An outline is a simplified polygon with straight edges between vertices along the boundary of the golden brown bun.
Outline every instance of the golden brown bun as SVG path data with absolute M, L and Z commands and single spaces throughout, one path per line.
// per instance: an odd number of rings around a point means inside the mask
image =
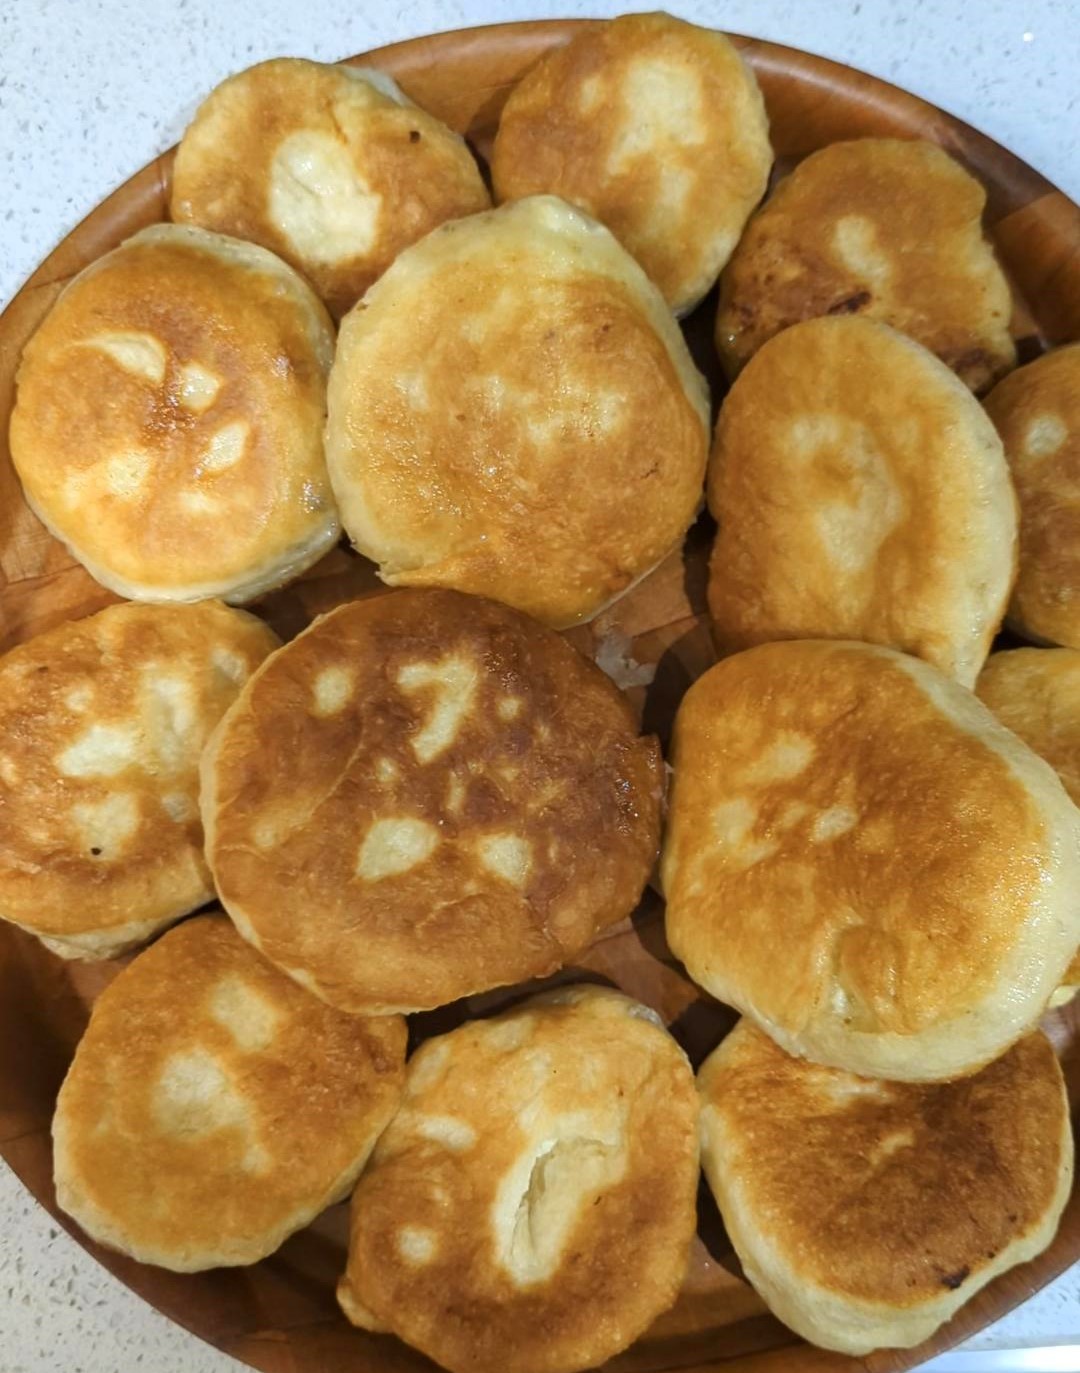
M 145 229 L 78 274 L 24 349 L 10 431 L 11 454 L 31 508 L 99 582 L 131 600 L 190 601 L 217 596 L 234 603 L 248 601 L 296 575 L 317 560 L 338 537 L 339 528 L 321 446 L 326 377 L 334 346 L 332 323 L 314 293 L 291 268 L 261 248 L 194 228 L 160 224 Z
M 988 660 L 978 680 L 975 691 L 996 717 L 1055 769 L 1074 803 L 1080 804 L 1080 651 L 1062 649 L 1020 649 L 994 654 Z M 1071 999 L 1080 985 L 1080 952 L 1065 973 L 1064 984 L 1054 995 L 1050 1004 L 1059 1005 Z
M 1052 1046 L 1042 1032 L 1030 1035 L 974 1076 L 945 1084 L 919 1085 L 873 1081 L 792 1059 L 744 1019 L 705 1063 L 699 1073 L 703 1167 L 746 1276 L 780 1319 L 811 1343 L 857 1356 L 881 1347 L 910 1347 L 923 1341 L 991 1279 L 1042 1252 L 1052 1241 L 1072 1183 L 1073 1147 L 1065 1085 Z
M 974 391 L 981 392 L 1016 364 L 1016 350 L 1009 332 L 1012 303 L 1009 285 L 982 230 L 981 218 L 986 199 L 984 188 L 938 146 L 919 140 L 868 138 L 835 143 L 810 154 L 776 188 L 764 207 L 752 218 L 722 278 L 715 339 L 727 370 L 733 374 L 768 340 L 793 323 L 822 316 L 860 314 L 891 325 L 930 349 Z
M 1080 649 L 1080 343 L 1050 353 L 1023 367 L 999 384 L 986 400 L 986 408 L 1003 441 L 1020 502 L 1019 574 L 1008 610 L 1010 622 L 1023 636 Z
M 498 1018 L 470 1023 L 423 1046 L 410 1061 L 403 1106 L 382 1138 L 354 1196 L 349 1262 L 337 1294 L 348 1317 L 359 1326 L 393 1332 L 454 1373 L 565 1373 L 593 1367 L 627 1346 L 674 1301 L 680 1287 L 696 1222 L 698 1104 L 689 1062 L 652 1011 L 606 988 L 576 987 L 535 999 Z
M 213 601 L 193 606 L 114 606 L 79 622 L 65 623 L 0 658 L 0 916 L 34 933 L 53 951 L 67 958 L 104 958 L 124 951 L 211 899 L 213 887 L 204 858 L 198 807 L 198 763 L 206 739 L 253 670 L 279 643 L 271 630 L 255 617 Z
M 656 287 L 604 228 L 553 197 L 535 197 L 444 226 L 404 252 L 344 321 L 329 385 L 327 460 L 346 529 L 357 549 L 380 564 L 380 576 L 391 585 L 441 585 L 496 598 L 558 628 L 590 618 L 679 546 L 699 507 L 708 440 L 708 392 Z
M 1080 650 L 1023 648 L 994 654 L 986 662 L 975 687 L 977 695 L 1001 721 L 1056 770 L 1072 800 L 1080 806 Z
M 401 250 L 444 221 L 484 209 L 491 203 L 474 158 L 462 138 L 408 100 L 389 76 L 375 70 L 277 57 L 227 78 L 203 103 L 181 141 L 174 164 L 171 218 L 262 244 L 304 274 L 337 315 L 351 307 Z
M 53 1125 L 57 1202 L 96 1240 L 146 1263 L 181 1271 L 254 1263 L 348 1192 L 401 1098 L 407 1026 L 400 1017 L 368 1019 L 341 1014 L 306 993 L 257 954 L 220 914 L 195 918 L 170 932 L 131 963 L 99 998 L 59 1095 Z
M 537 63 L 514 88 L 502 112 L 491 164 L 496 198 L 504 201 L 544 192 L 560 196 L 604 223 L 635 257 L 678 315 L 687 312 L 704 296 L 731 255 L 746 220 L 765 192 L 772 160 L 765 106 L 753 74 L 725 35 L 659 13 L 627 15 L 589 27 Z
M 717 645 L 723 653 L 778 639 L 849 638 L 884 644 L 920 656 L 969 687 L 973 684 L 1002 618 L 1016 568 L 1017 506 L 1000 441 L 978 402 L 944 366 L 920 346 L 881 323 L 856 318 L 814 320 L 794 326 L 768 343 L 735 382 L 720 412 L 708 477 L 708 502 L 720 525 L 710 563 L 708 599 Z
M 917 1081 L 942 1079 L 973 1071 L 1003 1051 L 1036 1023 L 1080 943 L 1080 816 L 1052 769 L 998 722 L 974 696 L 917 659 L 864 644 L 810 641 L 763 646 L 725 660 L 697 680 L 679 706 L 673 738 L 674 776 L 662 862 L 668 942 L 697 984 L 752 1018 L 789 1052 L 865 1075 Z
M 348 1011 L 428 1009 L 488 988 L 554 972 L 635 907 L 658 849 L 661 762 L 656 739 L 639 737 L 632 708 L 608 679 L 557 635 L 504 606 L 446 591 L 409 591 L 340 606 L 268 660 L 223 720 L 203 757 L 202 806 L 209 862 L 223 903 L 244 935 L 312 991 Z

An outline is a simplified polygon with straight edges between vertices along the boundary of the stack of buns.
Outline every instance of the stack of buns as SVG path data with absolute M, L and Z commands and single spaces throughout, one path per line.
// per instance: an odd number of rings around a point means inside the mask
M 177 153 L 170 223 L 145 229 L 76 276 L 25 349 L 11 425 L 11 453 L 31 509 L 105 587 L 133 601 L 51 630 L 0 658 L 0 915 L 66 958 L 111 958 L 161 935 L 99 997 L 58 1099 L 53 1132 L 58 1203 L 100 1243 L 177 1271 L 255 1262 L 354 1188 L 348 1263 L 337 1292 L 347 1318 L 463 1373 L 576 1373 L 622 1352 L 678 1299 L 695 1230 L 699 1158 L 746 1276 L 777 1315 L 807 1340 L 852 1354 L 922 1342 L 982 1285 L 1051 1243 L 1073 1175 L 1068 1095 L 1040 1016 L 1080 984 L 1080 567 L 1071 546 L 1080 462 L 1080 344 L 1015 369 L 1010 288 L 982 231 L 983 188 L 930 143 L 867 138 L 820 149 L 772 188 L 768 117 L 752 71 L 725 37 L 657 13 L 589 25 L 530 69 L 507 101 L 492 154 L 493 207 L 471 147 L 380 72 L 291 59 L 267 61 L 222 83 L 198 111 Z M 706 590 L 717 661 L 682 697 L 666 762 L 626 696 L 558 631 L 593 620 L 679 548 L 705 501 L 717 524 Z M 668 945 L 695 984 L 744 1017 L 695 1069 L 656 1012 L 615 990 L 581 985 L 511 1004 L 633 915 L 658 860 Z M 245 605 L 309 570 L 343 533 L 395 591 L 339 605 L 284 643 Z M 719 280 L 716 347 L 732 380 L 709 444 L 711 395 L 677 323 Z M 456 1003 L 465 1021 L 406 1057 L 406 1016 Z M 988 655 L 1004 618 L 1033 646 Z M 475 999 L 501 988 L 500 1015 L 469 1019 Z

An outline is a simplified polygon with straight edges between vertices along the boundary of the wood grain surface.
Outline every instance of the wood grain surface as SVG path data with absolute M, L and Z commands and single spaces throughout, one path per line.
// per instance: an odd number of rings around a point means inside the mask
M 95 996 L 123 964 L 71 965 L 54 958 L 29 937 L 6 925 L 0 928 L 0 1152 L 41 1202 L 99 1261 L 159 1309 L 193 1332 L 265 1373 L 416 1373 L 433 1365 L 392 1340 L 349 1328 L 334 1302 L 334 1284 L 344 1265 L 345 1207 L 335 1207 L 268 1259 L 248 1269 L 179 1276 L 135 1263 L 92 1244 L 56 1210 L 52 1187 L 49 1127 L 55 1095 Z M 755 40 L 737 39 L 764 89 L 780 171 L 831 140 L 878 134 L 932 138 L 968 166 L 989 189 L 987 224 L 1017 293 L 1013 327 L 1024 359 L 1052 344 L 1080 337 L 1080 208 L 1009 152 L 939 110 L 876 79 L 819 58 Z M 712 1202 L 702 1190 L 700 1231 L 687 1284 L 677 1304 L 635 1347 L 606 1366 L 615 1373 L 721 1369 L 789 1373 L 860 1368 L 876 1373 L 905 1369 L 965 1338 L 1022 1301 L 1080 1257 L 1080 1192 L 1076 1188 L 1053 1246 L 1037 1260 L 998 1279 L 923 1347 L 854 1360 L 808 1347 L 773 1319 L 743 1279 Z M 172 156 L 166 153 L 115 192 L 49 256 L 0 319 L 0 649 L 113 601 L 40 526 L 23 501 L 5 442 L 18 360 L 25 342 L 71 276 L 142 226 L 165 218 Z M 705 555 L 712 532 L 705 518 L 691 533 L 684 556 L 672 558 L 600 621 L 569 635 L 586 652 L 653 668 L 652 681 L 629 688 L 647 727 L 666 741 L 675 707 L 687 686 L 713 659 L 703 614 Z M 411 97 L 467 135 L 481 156 L 488 152 L 502 104 L 517 78 L 548 48 L 569 38 L 584 20 L 499 25 L 403 42 L 357 59 L 391 72 Z M 694 989 L 665 947 L 660 900 L 650 891 L 633 917 L 601 940 L 566 978 L 588 974 L 617 984 L 658 1008 L 698 1063 L 734 1022 L 734 1014 Z M 314 615 L 347 598 L 382 593 L 371 564 L 339 546 L 296 584 L 268 598 L 258 609 L 282 634 L 293 635 Z M 1080 1013 L 1074 1005 L 1045 1021 L 1066 1067 L 1075 1127 L 1080 1117 Z M 714 295 L 685 323 L 692 347 L 719 400 L 723 390 L 710 340 Z M 517 988 L 414 1019 L 415 1038 L 438 1031 L 521 992 Z

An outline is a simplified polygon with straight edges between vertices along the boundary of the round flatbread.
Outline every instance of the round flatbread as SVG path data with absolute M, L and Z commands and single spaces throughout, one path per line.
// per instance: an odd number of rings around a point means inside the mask
M 710 563 L 707 598 L 717 644 L 723 653 L 778 639 L 849 638 L 884 644 L 924 658 L 969 687 L 973 684 L 1001 621 L 1016 569 L 1017 505 L 1000 440 L 979 404 L 947 368 L 917 343 L 872 320 L 836 317 L 795 325 L 769 342 L 738 378 L 721 408 L 709 469 L 707 498 L 719 525 Z
M 443 226 L 402 254 L 344 321 L 330 382 L 326 457 L 348 535 L 391 585 L 446 586 L 502 600 L 557 628 L 590 618 L 678 548 L 700 505 L 709 425 L 707 389 L 663 300 L 635 262 L 603 227 L 553 197 L 535 197 Z
M 214 889 L 203 855 L 203 834 L 198 812 L 198 766 L 204 743 L 251 673 L 279 643 L 275 635 L 256 617 L 211 601 L 192 606 L 117 605 L 83 620 L 65 623 L 11 651 L 0 660 L 0 916 L 36 934 L 52 951 L 68 958 L 103 958 L 123 952 L 210 900 Z
M 655 282 L 676 314 L 685 314 L 706 294 L 729 258 L 750 213 L 764 195 L 773 158 L 764 103 L 751 69 L 724 35 L 660 13 L 626 15 L 587 27 L 543 57 L 513 88 L 501 115 L 492 158 L 493 184 L 499 201 L 550 192 L 576 205 L 607 226 Z
M 986 408 L 1003 441 L 1020 505 L 1019 573 L 1008 610 L 1009 622 L 1026 638 L 1080 649 L 1080 343 L 1050 352 L 1007 377 L 986 399 Z
M 156 223 L 82 271 L 62 294 L 27 346 L 20 365 L 10 435 L 12 458 L 30 507 L 100 583 L 130 600 L 189 601 L 218 596 L 233 603 L 246 602 L 298 575 L 335 543 L 340 530 L 323 454 L 326 378 L 334 348 L 333 325 L 311 288 L 288 266 L 260 247 L 191 227 Z
M 378 70 L 276 57 L 227 78 L 203 102 L 181 140 L 174 165 L 170 210 L 173 219 L 262 244 L 304 274 L 336 315 L 349 309 L 402 250 L 442 222 L 485 209 L 491 204 L 478 167 L 464 140 L 407 98 L 390 76 Z
M 257 1262 L 349 1190 L 401 1099 L 407 1026 L 401 1017 L 365 1018 L 340 1013 L 310 995 L 260 957 L 219 912 L 184 923 L 142 954 L 100 995 L 59 1094 L 52 1130 L 57 1203 L 94 1239 L 141 1261 L 184 1272 Z
M 344 605 L 324 617 L 268 661 L 222 722 L 203 757 L 202 806 L 208 857 L 222 902 L 245 935 L 276 963 L 332 1004 L 361 1013 L 424 1009 L 558 969 L 635 908 L 658 850 L 662 764 L 656 739 L 641 738 L 629 703 L 606 677 L 559 636 L 504 606 L 448 591 L 409 591 Z
M 675 1301 L 684 1274 L 695 1225 L 698 1172 L 697 1105 L 691 1066 L 652 1011 L 611 990 L 581 986 L 539 998 L 495 1019 L 473 1022 L 424 1045 L 411 1060 L 402 1108 L 382 1138 L 354 1196 L 348 1266 L 337 1293 L 349 1320 L 368 1329 L 391 1331 L 454 1373 L 567 1373 L 596 1366 L 626 1347 Z
M 1020 649 L 992 654 L 976 683 L 976 693 L 1002 722 L 1054 768 L 1074 803 L 1080 805 L 1080 651 L 1061 649 Z M 1080 988 L 1080 954 L 1078 950 L 1051 1004 L 1065 1004 Z
M 944 1079 L 975 1071 L 1036 1024 L 1080 943 L 1080 816 L 1054 772 L 968 692 L 916 658 L 863 644 L 808 641 L 763 646 L 720 662 L 692 685 L 679 708 L 673 738 L 674 773 L 662 862 L 668 944 L 697 984 L 747 1015 L 791 1053 L 868 1076 L 917 1081 Z
M 992 1279 L 1041 1253 L 1051 1243 L 1071 1189 L 1074 1154 L 1067 1095 L 1060 1065 L 1045 1034 L 1033 1033 L 974 1076 L 928 1085 L 875 1081 L 791 1058 L 744 1019 L 705 1063 L 699 1073 L 703 1167 L 744 1273 L 777 1316 L 811 1343 L 858 1357 L 878 1348 L 919 1345 Z
M 777 185 L 766 204 L 751 219 L 723 275 L 715 341 L 726 368 L 734 375 L 767 340 L 799 321 L 830 315 L 860 315 L 889 324 L 933 352 L 974 391 L 981 392 L 1016 364 L 1016 349 L 1010 334 L 1012 291 L 981 226 L 986 193 L 981 184 L 938 146 L 918 139 L 867 138 L 833 143 L 810 154 Z

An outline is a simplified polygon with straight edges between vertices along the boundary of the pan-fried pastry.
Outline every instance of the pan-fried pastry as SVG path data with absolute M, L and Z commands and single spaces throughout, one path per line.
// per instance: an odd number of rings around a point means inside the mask
M 724 660 L 695 681 L 678 709 L 673 740 L 674 775 L 662 861 L 668 943 L 696 983 L 750 1017 L 789 1052 L 868 1076 L 927 1082 L 971 1072 L 998 1055 L 1036 1023 L 1080 944 L 1080 816 L 1051 767 L 995 719 L 976 697 L 919 660 L 884 648 L 848 642 L 807 641 L 763 646 Z
M 602 227 L 554 197 L 534 197 L 443 226 L 403 253 L 344 321 L 330 381 L 326 458 L 346 529 L 357 549 L 378 563 L 382 579 L 392 585 L 440 585 L 494 597 L 558 628 L 592 617 L 679 546 L 700 505 L 709 425 L 707 389 L 664 302 L 634 261 Z
M 778 1317 L 811 1343 L 857 1356 L 881 1347 L 909 1347 L 924 1341 L 990 1280 L 1041 1253 L 1053 1239 L 1072 1184 L 1073 1148 L 1065 1083 L 1051 1043 L 1037 1031 L 974 1076 L 932 1086 L 875 1081 L 792 1059 L 744 1019 L 704 1064 L 699 1074 L 703 1166 L 745 1274 Z
M 1020 503 L 1020 538 L 1019 573 L 1008 612 L 1010 623 L 1026 638 L 1080 648 L 1080 370 L 1080 344 L 1074 344 L 1046 354 L 1004 379 L 986 399 L 986 408 L 1003 441 Z
M 346 1010 L 371 1013 L 433 1008 L 474 992 L 554 972 L 635 907 L 657 855 L 662 764 L 656 740 L 640 738 L 631 706 L 609 680 L 559 636 L 501 605 L 453 592 L 416 590 L 346 604 L 329 613 L 268 661 L 223 720 L 203 757 L 202 807 L 209 861 L 222 902 L 245 936 L 312 991 Z
M 173 172 L 171 218 L 264 245 L 304 274 L 337 315 L 351 307 L 401 250 L 444 221 L 487 208 L 490 201 L 476 162 L 463 139 L 407 98 L 390 76 L 377 70 L 277 57 L 227 78 L 202 104 L 179 145 Z
M 1005 726 L 1010 729 L 1056 770 L 1072 800 L 1080 806 L 1080 650 L 1022 648 L 993 654 L 986 662 L 974 690 Z
M 725 653 L 776 639 L 849 638 L 884 644 L 920 656 L 969 687 L 973 685 L 1003 615 L 1016 569 L 1017 507 L 1001 443 L 978 402 L 945 367 L 917 343 L 872 320 L 835 318 L 797 324 L 768 343 L 738 378 L 721 408 L 708 478 L 709 505 L 720 524 L 709 569 L 708 601 L 717 645 Z
M 1000 720 L 1055 769 L 1074 803 L 1080 804 L 1080 651 L 1062 649 L 1019 649 L 991 655 L 976 684 L 976 693 Z M 1080 985 L 1080 951 L 1064 976 L 1064 983 L 1052 999 L 1052 1004 L 1062 1004 L 1073 996 Z
M 772 158 L 765 107 L 753 73 L 726 36 L 661 13 L 625 15 L 587 28 L 543 57 L 513 89 L 502 112 L 491 164 L 496 197 L 504 201 L 540 193 L 556 194 L 603 222 L 637 259 L 677 314 L 686 313 L 704 296 L 731 255 L 747 219 L 765 192 Z
M 157 224 L 143 230 L 84 270 L 64 291 L 23 352 L 10 431 L 11 456 L 32 509 L 100 583 L 131 600 L 190 601 L 216 596 L 240 604 L 282 584 L 316 561 L 338 539 L 339 525 L 323 457 L 325 381 L 334 346 L 333 327 L 321 303 L 298 274 L 263 248 L 187 226 Z
M 349 1190 L 398 1104 L 404 1081 L 406 1026 L 400 1017 L 364 1018 L 343 1014 L 315 999 L 269 964 L 217 913 L 186 922 L 139 956 L 99 997 L 58 1098 L 53 1127 L 57 1203 L 96 1240 L 146 1263 L 186 1272 L 257 1262 Z
M 36 934 L 54 952 L 68 958 L 99 958 L 121 953 L 208 901 L 213 895 L 198 812 L 198 763 L 206 739 L 255 667 L 278 645 L 275 635 L 257 618 L 211 601 L 192 606 L 117 605 L 81 621 L 64 623 L 0 658 L 0 916 Z
M 356 1325 L 395 1333 L 454 1373 L 566 1373 L 596 1366 L 631 1343 L 676 1298 L 696 1221 L 698 1107 L 690 1065 L 653 1012 L 607 988 L 576 987 L 535 999 L 495 1019 L 472 1022 L 423 1046 L 410 1062 L 403 1106 L 379 1143 L 354 1197 L 348 1268 L 337 1289 L 342 1308 Z
M 809 155 L 776 188 L 764 207 L 752 218 L 722 278 L 715 339 L 726 368 L 733 374 L 771 337 L 797 322 L 822 316 L 858 314 L 887 323 L 918 341 L 945 362 L 973 390 L 980 393 L 1016 364 L 1016 352 L 1009 330 L 1012 303 L 1009 285 L 983 233 L 981 219 L 987 195 L 980 183 L 936 145 L 920 140 L 867 138 L 833 143 Z

